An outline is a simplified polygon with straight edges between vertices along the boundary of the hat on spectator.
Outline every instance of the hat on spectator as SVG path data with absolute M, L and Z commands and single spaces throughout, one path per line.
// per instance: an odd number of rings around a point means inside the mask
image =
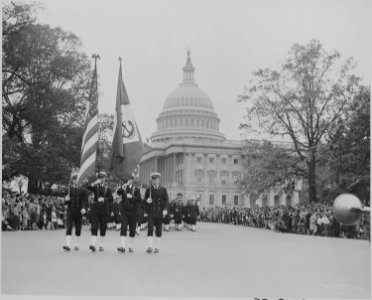
M 160 176 L 162 175 L 158 172 L 154 172 L 150 174 L 151 179 L 154 179 L 162 177 Z

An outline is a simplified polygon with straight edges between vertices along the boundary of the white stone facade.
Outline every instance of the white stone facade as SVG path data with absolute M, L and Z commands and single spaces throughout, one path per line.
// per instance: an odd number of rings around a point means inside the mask
M 157 119 L 157 130 L 152 135 L 150 144 L 140 163 L 140 181 L 147 184 L 150 180 L 150 173 L 156 171 L 162 173 L 161 184 L 167 188 L 171 199 L 175 198 L 177 193 L 181 192 L 185 201 L 193 197 L 200 197 L 202 207 L 226 206 L 225 205 L 249 207 L 253 205 L 274 205 L 277 198 L 274 192 L 269 192 L 269 201 L 263 203 L 261 198 L 254 203 L 245 195 L 240 192 L 238 181 L 240 177 L 242 165 L 242 143 L 238 141 L 227 141 L 223 134 L 219 132 L 219 126 L 220 120 L 214 111 L 213 103 L 206 93 L 199 88 L 194 79 L 194 68 L 191 62 L 189 51 L 187 61 L 183 71 L 183 82 L 167 97 L 162 111 Z M 293 204 L 298 201 L 298 195 L 293 198 Z

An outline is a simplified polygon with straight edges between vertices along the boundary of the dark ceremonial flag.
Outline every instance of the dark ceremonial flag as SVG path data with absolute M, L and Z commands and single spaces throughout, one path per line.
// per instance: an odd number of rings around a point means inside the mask
M 121 58 L 120 61 L 120 66 L 118 80 L 116 104 L 114 119 L 114 131 L 110 163 L 110 171 L 116 176 L 125 181 L 130 177 L 135 170 L 141 159 L 143 154 L 143 143 L 134 116 L 132 112 L 128 95 L 123 82 L 122 75 Z

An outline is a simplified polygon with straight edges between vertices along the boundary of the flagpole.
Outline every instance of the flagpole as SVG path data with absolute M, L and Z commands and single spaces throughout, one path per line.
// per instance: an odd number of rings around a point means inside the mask
M 94 59 L 95 67 L 95 89 L 97 93 L 97 120 L 99 115 L 98 110 L 98 79 L 97 64 L 97 60 L 101 58 L 100 57 L 99 54 L 93 52 L 92 59 Z M 96 165 L 98 176 L 100 172 L 99 155 L 100 151 L 99 142 L 99 121 L 98 123 L 98 138 L 97 155 L 97 161 Z

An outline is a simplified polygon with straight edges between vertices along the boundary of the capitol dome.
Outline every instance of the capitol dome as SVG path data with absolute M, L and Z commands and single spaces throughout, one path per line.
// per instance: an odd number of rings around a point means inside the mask
M 218 140 L 222 141 L 226 139 L 223 134 L 219 132 L 219 126 L 220 120 L 214 110 L 213 103 L 207 94 L 195 83 L 194 76 L 195 69 L 191 62 L 190 51 L 188 51 L 186 64 L 183 68 L 183 79 L 178 88 L 171 92 L 164 103 L 163 110 L 157 119 L 157 131 L 151 135 L 151 142 L 166 142 L 175 139 L 190 138 L 194 138 L 206 140 Z

